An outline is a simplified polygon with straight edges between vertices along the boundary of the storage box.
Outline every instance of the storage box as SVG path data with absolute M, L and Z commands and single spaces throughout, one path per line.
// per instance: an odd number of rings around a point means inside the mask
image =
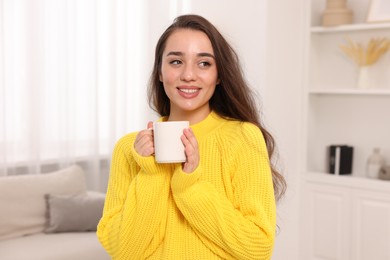
M 350 174 L 352 173 L 353 151 L 353 147 L 346 145 L 330 145 L 328 155 L 329 153 L 329 171 L 331 174 L 340 175 Z

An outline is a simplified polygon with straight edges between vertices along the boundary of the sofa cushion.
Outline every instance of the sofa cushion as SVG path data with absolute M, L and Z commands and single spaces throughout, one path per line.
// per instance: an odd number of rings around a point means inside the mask
M 46 208 L 44 195 L 51 193 L 69 195 L 86 194 L 86 183 L 84 173 L 81 167 L 75 165 L 55 172 L 45 174 L 31 175 L 8 176 L 0 177 L 0 203 L 1 207 L 0 222 L 0 240 L 15 237 L 42 232 L 44 231 Z
M 45 196 L 47 207 L 47 217 L 44 233 L 69 232 L 96 231 L 98 223 L 102 215 L 105 197 L 104 193 L 94 192 L 89 192 L 84 195 L 60 195 L 46 194 Z

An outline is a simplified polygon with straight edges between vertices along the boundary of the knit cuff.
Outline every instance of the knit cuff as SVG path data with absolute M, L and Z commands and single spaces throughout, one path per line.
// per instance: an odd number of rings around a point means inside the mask
M 137 151 L 135 149 L 133 145 L 131 148 L 131 152 L 137 164 L 146 172 L 151 174 L 154 173 L 161 172 L 162 170 L 163 165 L 158 164 L 155 160 L 155 157 L 151 155 L 152 156 L 143 156 L 139 155 Z
M 195 183 L 197 182 L 201 174 L 201 168 L 199 165 L 194 172 L 190 173 L 186 173 L 182 170 L 182 166 L 181 165 L 175 169 L 173 176 L 171 180 L 171 185 L 172 191 L 174 194 L 183 193 Z

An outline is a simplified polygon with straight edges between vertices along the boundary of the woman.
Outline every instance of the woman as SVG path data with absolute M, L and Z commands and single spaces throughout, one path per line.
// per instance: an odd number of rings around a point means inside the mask
M 103 216 L 98 227 L 98 237 L 103 246 L 114 259 L 270 259 L 274 243 L 276 227 L 276 212 L 275 201 L 284 193 L 285 180 L 270 164 L 274 146 L 273 137 L 262 127 L 252 94 L 243 77 L 237 55 L 213 25 L 204 18 L 194 15 L 185 15 L 177 18 L 160 38 L 156 46 L 155 61 L 149 88 L 149 100 L 153 108 L 162 116 L 160 121 L 172 121 L 185 120 L 190 122 L 190 128 L 183 130 L 182 141 L 185 147 L 186 162 L 182 164 L 157 164 L 154 159 L 153 133 L 150 121 L 145 130 L 127 135 L 118 141 L 113 154 L 110 177 Z

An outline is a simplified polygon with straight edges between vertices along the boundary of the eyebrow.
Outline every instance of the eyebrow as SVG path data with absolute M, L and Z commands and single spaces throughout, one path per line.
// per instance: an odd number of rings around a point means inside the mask
M 165 56 L 184 56 L 184 53 L 179 51 L 172 51 L 166 54 L 168 55 Z M 200 52 L 202 53 L 198 53 L 197 56 L 202 57 L 209 57 L 215 59 L 214 55 L 210 54 L 212 53 L 204 52 Z

